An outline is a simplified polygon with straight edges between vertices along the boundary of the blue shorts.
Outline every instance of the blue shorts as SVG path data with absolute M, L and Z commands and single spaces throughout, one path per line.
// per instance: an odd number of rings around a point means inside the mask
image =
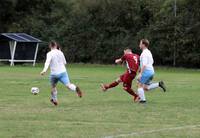
M 58 82 L 59 81 L 65 85 L 69 84 L 70 82 L 68 75 L 68 73 L 66 72 L 61 73 L 56 75 L 51 74 L 50 77 L 50 82 L 52 86 L 56 86 L 56 85 Z
M 143 72 L 140 80 L 138 81 L 142 84 L 144 84 L 149 85 L 152 80 L 154 75 L 154 71 L 148 70 L 144 70 L 144 72 Z

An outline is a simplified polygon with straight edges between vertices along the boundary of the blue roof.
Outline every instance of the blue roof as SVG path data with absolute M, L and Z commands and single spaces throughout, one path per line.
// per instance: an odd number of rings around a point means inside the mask
M 2 38 L 2 36 L 15 41 L 20 42 L 42 42 L 42 41 L 34 37 L 24 33 L 2 33 L 1 36 Z

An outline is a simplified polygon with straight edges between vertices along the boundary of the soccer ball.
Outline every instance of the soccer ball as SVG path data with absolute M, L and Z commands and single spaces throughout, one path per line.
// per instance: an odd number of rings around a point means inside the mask
M 39 88 L 37 87 L 32 87 L 31 89 L 31 93 L 35 95 L 37 95 L 39 92 Z

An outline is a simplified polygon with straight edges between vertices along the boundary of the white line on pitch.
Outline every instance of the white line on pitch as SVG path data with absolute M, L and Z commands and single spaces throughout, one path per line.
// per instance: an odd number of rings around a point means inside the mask
M 127 134 L 123 134 L 108 136 L 103 137 L 105 138 L 113 138 L 124 137 L 138 135 L 148 134 L 153 133 L 165 131 L 174 130 L 179 130 L 189 128 L 193 128 L 200 127 L 200 123 L 199 125 L 191 125 L 176 127 L 166 128 L 154 130 L 144 131 L 138 132 L 134 132 Z

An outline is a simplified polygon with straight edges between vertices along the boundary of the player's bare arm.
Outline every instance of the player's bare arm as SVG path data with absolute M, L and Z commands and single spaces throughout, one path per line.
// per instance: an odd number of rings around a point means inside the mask
M 49 64 L 45 63 L 45 67 L 44 68 L 40 73 L 40 75 L 43 75 L 41 76 L 45 75 L 47 70 L 49 66 Z
M 51 61 L 51 57 L 48 53 L 47 56 L 44 66 L 43 70 L 40 72 L 40 75 L 43 75 L 41 76 L 45 75 L 45 74 L 47 71 L 49 67 Z
M 144 71 L 146 67 L 146 65 L 143 65 L 140 69 L 139 76 L 138 74 L 138 79 L 141 79 L 142 74 Z
M 121 58 L 117 59 L 115 61 L 116 64 L 119 64 L 123 62 Z

